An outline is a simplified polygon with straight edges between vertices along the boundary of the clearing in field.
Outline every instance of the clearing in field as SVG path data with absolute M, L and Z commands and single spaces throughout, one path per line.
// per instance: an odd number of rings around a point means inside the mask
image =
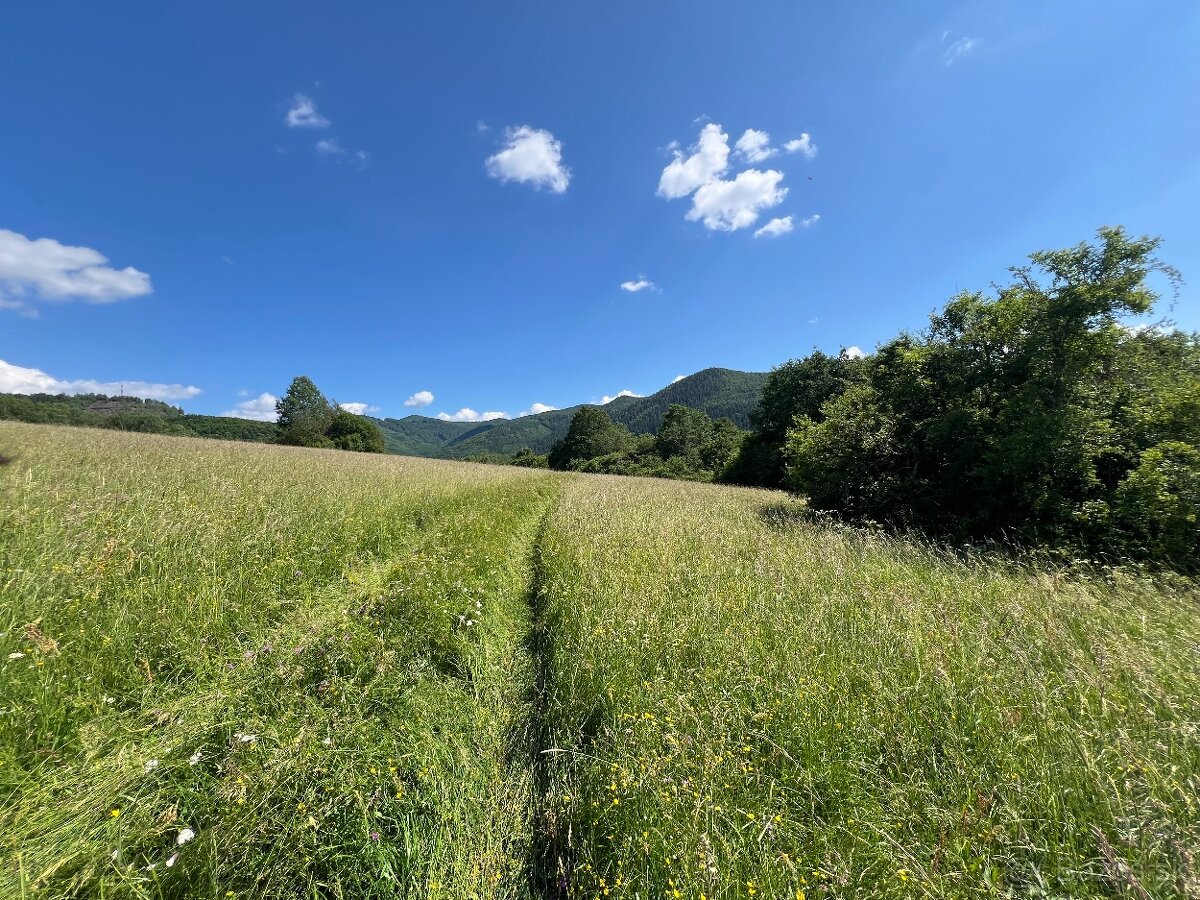
M 4 423 L 0 448 L 15 459 L 0 474 L 0 897 L 212 898 L 857 897 L 1200 897 L 1200 608 L 1194 583 L 1167 584 L 1120 571 L 1069 575 L 995 561 L 962 561 L 900 539 L 809 524 L 782 493 Z

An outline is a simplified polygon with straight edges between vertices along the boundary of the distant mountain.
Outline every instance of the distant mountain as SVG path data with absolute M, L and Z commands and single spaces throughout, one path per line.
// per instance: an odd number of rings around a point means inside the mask
M 511 454 L 525 447 L 542 454 L 565 435 L 578 406 L 509 420 L 498 420 L 482 423 L 454 423 L 417 415 L 404 418 L 378 420 L 390 452 L 410 455 L 459 458 L 481 454 Z M 619 397 L 603 407 L 614 421 L 625 424 L 635 433 L 655 433 L 668 406 L 677 403 L 704 411 L 714 418 L 727 417 L 743 428 L 749 427 L 749 415 L 759 401 L 767 375 L 711 367 L 678 381 L 647 397 Z

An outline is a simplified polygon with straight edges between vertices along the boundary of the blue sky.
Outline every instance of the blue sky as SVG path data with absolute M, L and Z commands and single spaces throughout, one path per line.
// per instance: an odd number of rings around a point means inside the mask
M 955 290 L 985 288 L 1033 250 L 1078 243 L 1106 223 L 1164 237 L 1162 256 L 1191 279 L 1171 314 L 1184 328 L 1200 328 L 1194 286 L 1200 275 L 1200 7 L 1191 2 L 805 4 L 790 2 L 439 3 L 215 2 L 197 4 L 42 2 L 5 17 L 0 73 L 0 389 L 82 389 L 93 382 L 138 384 L 195 412 L 255 411 L 302 372 L 338 401 L 364 404 L 388 416 L 524 411 L 659 389 L 675 377 L 712 365 L 759 371 L 814 349 L 870 348 L 904 328 L 915 329 Z

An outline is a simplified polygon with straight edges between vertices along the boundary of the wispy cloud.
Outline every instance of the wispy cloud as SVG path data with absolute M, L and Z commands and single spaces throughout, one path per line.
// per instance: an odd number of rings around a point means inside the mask
M 679 374 L 672 380 L 672 384 L 677 383 L 683 380 L 688 376 L 682 375 L 684 374 Z
M 193 398 L 203 392 L 198 387 L 179 384 L 150 383 L 141 381 L 106 382 L 91 379 L 67 380 L 58 379 L 38 369 L 18 366 L 0 360 L 0 393 L 91 394 L 117 395 L 123 393 L 128 396 L 160 400 L 180 400 Z
M 257 421 L 270 422 L 277 421 L 276 405 L 278 398 L 270 393 L 264 392 L 254 398 L 240 402 L 231 409 L 220 414 L 223 416 Z
M 65 245 L 51 238 L 30 239 L 13 231 L 0 229 L 0 308 L 35 314 L 32 304 L 37 301 L 62 301 L 79 300 L 87 303 L 100 304 L 146 295 L 152 292 L 151 276 L 132 267 L 117 269 L 106 265 L 108 259 L 96 250 L 86 247 Z
M 621 290 L 631 293 L 637 293 L 646 290 L 651 290 L 656 289 L 655 283 L 643 276 L 639 276 L 637 280 L 631 280 L 622 282 L 620 286 Z
M 297 128 L 327 128 L 331 121 L 319 113 L 313 100 L 306 95 L 297 93 L 293 98 L 285 116 L 284 122 L 288 127 Z
M 792 232 L 794 229 L 793 217 L 789 215 L 785 217 L 773 219 L 760 228 L 755 231 L 753 235 L 755 238 L 766 237 L 777 237 Z
M 952 66 L 973 52 L 980 42 L 976 37 L 963 36 L 956 39 L 946 45 L 941 57 L 944 65 L 948 67 Z M 942 43 L 945 44 L 952 36 L 949 31 L 944 31 L 942 37 Z
M 536 189 L 547 188 L 556 194 L 565 192 L 570 182 L 571 172 L 562 162 L 562 144 L 549 131 L 523 125 L 506 128 L 504 147 L 484 162 L 488 175 L 505 183 L 512 181 L 532 186 Z
M 331 156 L 342 155 L 346 152 L 336 137 L 319 140 L 315 145 L 316 152 L 320 155 L 325 156 Z

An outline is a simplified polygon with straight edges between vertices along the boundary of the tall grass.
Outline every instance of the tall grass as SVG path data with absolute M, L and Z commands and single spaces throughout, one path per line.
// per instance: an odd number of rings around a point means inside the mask
M 525 895 L 531 782 L 525 758 L 508 747 L 526 717 L 531 664 L 525 649 L 530 545 L 558 484 L 554 479 L 507 469 L 7 424 L 0 433 L 16 464 L 3 471 L 0 518 L 0 896 L 105 897 L 508 897 Z
M 802 525 L 777 495 L 677 483 L 596 478 L 569 482 L 541 545 L 541 582 L 552 641 L 548 679 L 550 797 L 544 815 L 565 891 L 579 897 L 1200 897 L 1200 608 L 1195 590 L 1171 590 L 1134 578 L 1064 578 L 1015 566 L 958 563 L 933 550 L 888 538 Z
M 16 462 L 0 469 L 0 898 L 456 898 L 1200 897 L 1200 599 L 1193 583 L 1163 584 L 1116 570 L 1088 576 L 995 561 L 962 562 L 918 543 L 806 523 L 783 495 L 730 488 L 3 423 L 0 446 Z

